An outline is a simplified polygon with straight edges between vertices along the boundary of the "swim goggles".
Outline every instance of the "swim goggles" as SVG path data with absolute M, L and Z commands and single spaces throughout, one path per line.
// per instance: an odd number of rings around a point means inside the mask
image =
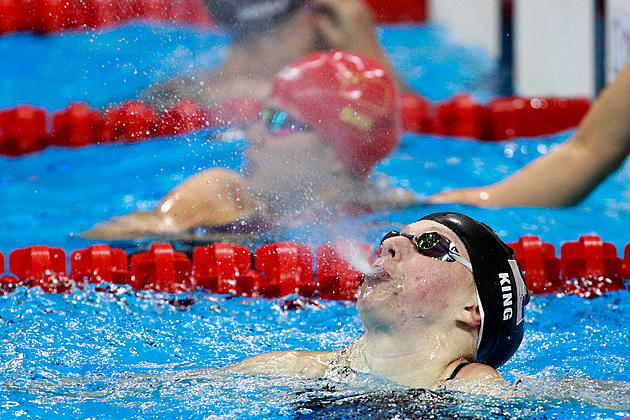
M 272 108 L 266 108 L 261 110 L 260 114 L 266 128 L 269 133 L 275 136 L 282 136 L 291 134 L 297 132 L 311 131 L 311 128 L 304 122 L 298 119 L 291 117 L 287 112 Z
M 385 240 L 395 237 L 401 236 L 410 239 L 415 246 L 416 251 L 422 255 L 447 262 L 458 262 L 465 266 L 472 274 L 473 271 L 471 263 L 457 251 L 455 244 L 435 231 L 427 232 L 421 234 L 417 236 L 402 233 L 398 231 L 390 231 L 381 239 L 380 247 Z

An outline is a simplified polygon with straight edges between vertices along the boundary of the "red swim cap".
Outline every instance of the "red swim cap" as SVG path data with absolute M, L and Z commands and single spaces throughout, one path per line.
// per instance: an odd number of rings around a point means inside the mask
M 316 52 L 294 62 L 280 71 L 274 81 L 271 96 L 315 129 L 333 149 L 340 160 L 352 174 L 365 178 L 376 163 L 392 152 L 399 143 L 401 131 L 398 96 L 395 82 L 386 69 L 377 61 L 351 52 L 331 51 L 327 52 Z

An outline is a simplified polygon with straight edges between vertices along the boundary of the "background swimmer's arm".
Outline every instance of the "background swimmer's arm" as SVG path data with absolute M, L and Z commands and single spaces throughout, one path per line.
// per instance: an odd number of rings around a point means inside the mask
M 428 203 L 459 202 L 482 206 L 566 206 L 575 204 L 585 197 L 611 173 L 619 167 L 630 151 L 630 63 L 602 93 L 582 121 L 575 135 L 550 153 L 537 159 L 507 179 L 489 186 L 444 192 L 430 197 Z
M 230 170 L 219 168 L 212 168 L 199 173 L 189 178 L 176 187 L 150 212 L 136 212 L 100 223 L 81 235 L 87 238 L 114 239 L 123 239 L 136 238 L 153 234 L 165 234 L 182 232 L 197 226 L 220 226 L 246 219 L 262 210 L 262 204 L 253 197 L 245 178 Z
M 290 350 L 262 354 L 248 358 L 238 363 L 227 366 L 222 369 L 244 373 L 274 376 L 289 376 L 296 375 L 310 377 L 322 377 L 336 352 L 314 351 L 300 351 Z
M 138 94 L 137 99 L 147 104 L 157 108 L 158 110 L 163 111 L 171 107 L 180 99 L 185 97 L 184 93 L 187 87 L 192 84 L 192 81 L 184 77 L 176 77 L 168 80 L 156 82 L 146 88 Z
M 372 12 L 363 0 L 313 0 L 311 4 L 316 16 L 318 28 L 327 42 L 330 49 L 349 50 L 375 59 L 388 69 L 395 78 L 400 89 L 407 91 L 411 89 L 400 78 L 391 66 L 382 49 L 375 33 L 376 24 Z
M 413 191 L 399 187 L 394 187 L 388 186 L 384 188 L 376 188 L 368 190 L 362 198 L 365 203 L 374 211 L 385 211 L 397 209 L 402 209 L 417 205 L 420 203 L 416 195 Z

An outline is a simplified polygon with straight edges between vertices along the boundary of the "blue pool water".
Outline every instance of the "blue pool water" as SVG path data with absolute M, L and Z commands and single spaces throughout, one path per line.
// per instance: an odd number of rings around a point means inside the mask
M 375 377 L 360 377 L 344 382 L 227 375 L 204 369 L 220 367 L 257 353 L 285 349 L 320 350 L 344 347 L 362 330 L 354 305 L 342 302 L 303 303 L 300 310 L 283 310 L 283 299 L 255 300 L 198 293 L 178 296 L 148 292 L 136 293 L 125 287 L 93 286 L 64 295 L 48 295 L 37 289 L 21 289 L 0 299 L 0 417 L 53 417 L 286 417 L 419 416 L 477 418 L 617 418 L 630 415 L 630 296 L 626 290 L 593 300 L 562 296 L 535 297 L 529 306 L 525 339 L 517 355 L 499 370 L 508 380 L 522 379 L 523 396 L 503 399 L 448 393 L 427 396 L 405 390 Z M 0 157 L 0 249 L 6 256 L 11 250 L 39 243 L 63 247 L 68 252 L 93 243 L 72 235 L 105 218 L 151 207 L 171 188 L 200 169 L 219 165 L 241 171 L 246 140 L 217 144 L 209 131 L 133 144 L 121 144 L 73 149 L 49 148 L 37 154 L 15 158 Z M 224 35 L 193 28 L 136 24 L 103 32 L 77 32 L 45 37 L 24 34 L 0 37 L 0 57 L 9 57 L 0 68 L 5 87 L 0 91 L 0 108 L 28 102 L 54 111 L 72 100 L 83 100 L 96 107 L 129 98 L 152 82 L 192 68 L 213 68 L 220 62 L 230 42 Z M 420 206 L 396 212 L 372 214 L 338 220 L 321 220 L 265 234 L 259 241 L 291 240 L 315 246 L 328 240 L 344 238 L 376 244 L 382 233 L 436 210 L 458 210 L 488 223 L 508 242 L 530 232 L 557 246 L 584 233 L 596 233 L 621 249 L 629 241 L 627 227 L 630 214 L 630 166 L 627 162 L 578 207 L 567 209 L 479 209 L 460 205 Z M 447 188 L 486 184 L 500 179 L 566 139 L 570 132 L 538 138 L 499 143 L 406 134 L 398 151 L 378 166 L 373 180 L 410 188 L 422 196 Z M 452 43 L 440 27 L 385 27 L 379 32 L 387 52 L 413 87 L 436 101 L 466 90 L 482 100 L 497 94 L 494 63 L 481 53 Z

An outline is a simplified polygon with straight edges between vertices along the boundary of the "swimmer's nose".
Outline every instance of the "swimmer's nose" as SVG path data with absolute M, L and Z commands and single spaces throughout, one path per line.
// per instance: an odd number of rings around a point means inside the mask
M 390 238 L 383 242 L 381 245 L 380 255 L 375 264 L 381 260 L 383 261 L 393 261 L 397 262 L 401 260 L 402 256 L 402 249 L 400 245 L 401 243 L 400 239 L 404 239 L 405 238 L 396 237 L 394 238 Z

